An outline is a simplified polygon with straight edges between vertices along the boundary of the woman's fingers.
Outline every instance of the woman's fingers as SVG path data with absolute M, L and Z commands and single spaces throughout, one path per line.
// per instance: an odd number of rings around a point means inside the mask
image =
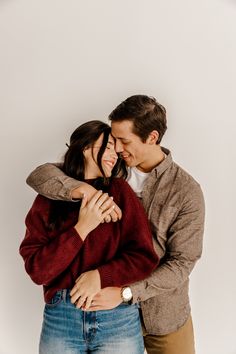
M 109 197 L 108 194 L 104 194 L 97 202 L 98 203 L 96 203 L 100 210 L 103 212 L 107 210 L 109 208 L 114 204 L 113 201 L 113 197 Z M 105 198 L 106 195 L 106 200 Z
M 81 204 L 81 208 L 84 208 L 86 205 L 88 201 L 88 199 L 86 195 L 84 194 L 83 193 L 82 203 Z
M 75 292 L 72 296 L 71 294 L 71 303 L 75 304 L 78 300 L 80 296 L 79 293 Z
M 76 280 L 76 284 L 74 286 L 71 290 L 70 292 L 70 296 L 73 297 L 79 290 L 79 284 L 78 283 L 81 277 L 80 275 Z
M 96 205 L 99 208 L 103 211 L 107 209 L 113 201 L 112 200 L 109 196 L 108 193 L 103 193 L 101 197 L 97 200 Z
M 112 219 L 111 215 L 107 215 L 102 221 L 103 224 L 105 222 L 108 223 L 112 221 Z
M 94 206 L 97 202 L 99 198 L 103 195 L 103 193 L 100 189 L 99 192 L 98 190 L 90 200 L 88 203 L 88 206 L 93 207 L 94 207 Z
M 83 296 L 79 297 L 79 298 L 76 303 L 76 308 L 81 308 L 84 304 L 86 301 L 86 296 Z
M 108 193 L 104 193 L 101 191 L 97 191 L 99 192 L 96 192 L 92 199 L 89 201 L 88 206 L 92 207 L 96 207 L 97 208 L 102 210 L 100 211 L 105 211 L 106 209 L 110 207 L 113 202 L 113 198 L 111 197 L 109 197 Z
M 88 296 L 83 306 L 83 309 L 86 310 L 92 305 L 93 297 L 94 296 Z

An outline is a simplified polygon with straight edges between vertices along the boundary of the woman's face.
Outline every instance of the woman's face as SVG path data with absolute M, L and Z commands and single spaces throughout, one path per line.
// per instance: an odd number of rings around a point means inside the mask
M 103 134 L 101 134 L 99 138 L 97 140 L 92 147 L 87 148 L 84 152 L 85 160 L 85 179 L 90 179 L 100 177 L 102 176 L 102 173 L 99 168 L 97 164 L 97 156 L 100 149 L 102 145 L 103 138 Z M 102 157 L 101 161 L 102 167 L 106 177 L 110 177 L 112 173 L 112 171 L 117 161 L 118 157 L 116 152 L 115 151 L 115 142 L 114 138 L 110 135 L 109 134 L 108 142 L 105 150 Z

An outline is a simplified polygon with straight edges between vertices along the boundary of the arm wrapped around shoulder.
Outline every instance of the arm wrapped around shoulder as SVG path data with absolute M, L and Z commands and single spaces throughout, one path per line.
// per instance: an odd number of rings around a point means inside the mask
M 38 193 L 50 199 L 59 200 L 69 200 L 67 201 L 73 200 L 74 196 L 73 195 L 73 191 L 78 188 L 84 183 L 72 178 L 68 177 L 60 168 L 62 164 L 54 163 L 47 163 L 37 167 L 37 168 L 30 173 L 25 182 Z M 82 191 L 80 198 L 82 197 Z M 76 196 L 77 198 L 80 196 Z

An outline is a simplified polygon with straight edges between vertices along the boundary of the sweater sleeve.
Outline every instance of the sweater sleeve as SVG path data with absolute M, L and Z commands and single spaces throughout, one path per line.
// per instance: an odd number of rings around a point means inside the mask
M 152 271 L 156 268 L 159 262 L 159 258 L 154 249 L 152 238 L 147 218 L 143 207 L 128 183 L 120 179 L 116 179 L 115 184 L 115 190 L 111 192 L 119 195 L 117 202 L 122 210 L 123 216 L 120 222 L 121 244 L 117 257 L 105 264 L 98 267 L 101 279 L 101 287 L 104 288 L 110 286 L 121 286 L 128 285 L 137 281 L 142 280 L 150 275 Z
M 64 232 L 53 237 L 49 236 L 46 226 L 45 215 L 48 211 L 50 201 L 41 196 L 37 196 L 26 218 L 26 232 L 25 237 L 20 246 L 20 253 L 24 260 L 26 271 L 34 282 L 39 285 L 50 285 L 50 283 L 64 271 L 66 270 L 80 250 L 83 244 L 83 242 L 76 230 L 72 226 Z
M 59 200 L 72 200 L 71 194 L 73 190 L 81 186 L 82 182 L 75 179 L 69 177 L 65 175 L 63 171 L 60 169 L 61 165 L 59 164 L 46 163 L 37 167 L 37 168 L 30 173 L 25 182 L 38 193 L 50 199 Z

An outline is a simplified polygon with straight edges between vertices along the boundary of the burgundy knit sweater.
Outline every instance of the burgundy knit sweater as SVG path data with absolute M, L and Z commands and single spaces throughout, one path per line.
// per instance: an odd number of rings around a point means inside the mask
M 124 180 L 116 178 L 111 181 L 108 192 L 121 209 L 123 214 L 121 221 L 100 224 L 97 228 L 88 234 L 87 238 L 83 241 L 74 227 L 78 219 L 78 210 L 71 212 L 66 222 L 56 230 L 48 231 L 48 220 L 51 200 L 38 194 L 26 218 L 26 235 L 20 246 L 20 253 L 24 260 L 26 270 L 34 282 L 44 286 L 44 294 L 45 302 L 49 302 L 57 290 L 66 288 L 70 289 L 74 286 L 76 278 L 83 272 L 94 269 L 98 269 L 101 277 L 101 287 L 116 286 L 124 286 L 148 277 L 153 270 L 157 267 L 159 259 L 153 248 L 152 238 L 145 212 L 141 204 L 132 190 Z

